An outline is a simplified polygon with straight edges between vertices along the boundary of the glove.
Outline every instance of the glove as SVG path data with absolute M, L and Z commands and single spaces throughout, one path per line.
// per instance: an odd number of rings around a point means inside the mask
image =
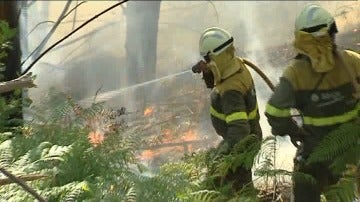
M 192 72 L 195 73 L 199 73 L 203 72 L 207 69 L 206 62 L 205 62 L 202 60 L 200 61 L 193 66 L 192 67 Z
M 302 145 L 301 144 L 304 140 L 305 136 L 307 136 L 305 131 L 301 128 L 299 128 L 295 133 L 289 134 L 290 138 L 291 141 L 293 145 L 297 148 L 298 148 Z
M 203 79 L 206 85 L 206 87 L 211 89 L 214 88 L 214 76 L 212 72 L 210 71 L 203 71 Z

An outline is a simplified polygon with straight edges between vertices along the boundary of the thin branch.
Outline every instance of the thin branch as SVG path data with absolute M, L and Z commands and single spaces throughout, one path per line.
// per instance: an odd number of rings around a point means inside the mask
M 50 23 L 54 24 L 55 22 L 56 21 L 47 20 L 45 21 L 39 22 L 39 23 L 35 25 L 33 29 L 28 33 L 27 37 L 39 26 L 42 24 L 49 23 Z M 26 60 L 27 59 L 23 60 L 26 61 Z
M 64 18 L 64 16 L 68 10 L 71 4 L 72 0 L 68 0 L 63 10 L 58 19 L 55 23 L 54 25 L 41 42 L 25 59 L 25 60 L 21 62 L 21 67 L 33 54 L 36 57 L 45 46 L 48 41 L 55 31 L 60 24 L 61 22 Z
M 36 198 L 38 201 L 43 202 L 47 202 L 47 200 L 43 198 L 33 189 L 26 184 L 23 180 L 18 178 L 3 168 L 0 168 L 0 172 L 1 172 L 11 180 L 13 181 L 20 186 L 26 191 Z
M 24 181 L 31 181 L 38 180 L 50 177 L 46 175 L 26 175 L 24 176 L 17 176 L 16 178 L 20 179 Z M 6 185 L 9 184 L 14 183 L 14 181 L 8 178 L 2 178 L 4 179 L 0 179 L 0 186 Z
M 33 77 L 31 72 L 29 73 L 24 75 L 16 79 L 0 83 L 0 93 L 3 93 L 11 91 L 18 88 L 27 88 L 36 87 L 36 85 L 34 83 L 34 77 Z
M 27 73 L 43 56 L 53 48 L 69 37 L 76 32 L 82 28 L 86 25 L 100 16 L 115 8 L 128 1 L 129 0 L 124 0 L 121 2 L 117 3 L 101 12 L 88 20 L 72 31 L 64 37 L 52 45 L 37 57 L 26 69 L 22 74 L 23 75 Z
M 99 93 L 102 89 L 103 85 L 102 85 L 96 90 L 93 102 L 94 104 L 96 102 L 96 98 Z
M 89 2 L 87 1 L 83 1 L 79 3 L 67 13 L 63 16 L 63 20 L 65 18 L 74 11 L 75 11 L 75 15 L 76 15 L 76 11 L 78 7 L 84 3 Z

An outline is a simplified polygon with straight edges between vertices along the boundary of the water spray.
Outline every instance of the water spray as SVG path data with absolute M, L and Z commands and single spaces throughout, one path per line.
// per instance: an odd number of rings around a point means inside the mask
M 173 74 L 172 74 L 159 78 L 136 84 L 134 85 L 118 89 L 118 90 L 109 91 L 105 93 L 102 93 L 98 95 L 95 97 L 96 101 L 106 101 L 119 95 L 125 91 L 131 90 L 144 86 L 154 83 L 158 82 L 174 77 L 182 75 L 187 73 L 191 73 L 192 70 L 186 70 L 181 72 Z M 92 97 L 90 98 L 86 98 L 80 101 L 80 103 L 88 103 L 93 101 L 95 99 Z

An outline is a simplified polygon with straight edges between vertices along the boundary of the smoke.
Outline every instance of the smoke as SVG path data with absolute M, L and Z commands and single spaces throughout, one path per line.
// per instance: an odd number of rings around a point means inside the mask
M 289 48 L 293 38 L 293 30 L 295 18 L 305 4 L 312 3 L 319 3 L 335 15 L 340 32 L 347 32 L 358 26 L 357 21 L 359 17 L 359 2 L 347 1 L 243 1 L 162 1 L 158 22 L 156 50 L 149 45 L 141 45 L 144 41 L 139 33 L 127 32 L 127 23 L 140 23 L 134 25 L 136 30 L 154 32 L 150 30 L 139 29 L 145 22 L 136 21 L 136 14 L 134 21 L 127 21 L 124 8 L 119 7 L 99 18 L 71 37 L 40 60 L 32 70 L 37 76 L 36 82 L 39 88 L 29 90 L 29 96 L 35 103 L 39 103 L 46 95 L 50 88 L 54 87 L 71 95 L 77 100 L 81 100 L 93 97 L 97 91 L 104 93 L 121 89 L 133 84 L 135 79 L 128 73 L 133 68 L 141 68 L 140 74 L 146 70 L 147 64 L 144 57 L 156 51 L 156 78 L 160 78 L 187 70 L 200 59 L 198 51 L 198 40 L 201 32 L 206 28 L 212 26 L 218 26 L 229 30 L 234 36 L 237 53 L 240 57 L 245 57 L 260 67 L 275 84 L 289 61 L 284 55 L 273 55 L 280 47 Z M 34 50 L 50 30 L 66 3 L 62 1 L 35 1 L 31 6 L 22 8 L 21 19 L 22 53 L 24 59 Z M 119 107 L 124 106 L 134 110 L 139 106 L 139 101 L 135 95 L 141 92 L 147 95 L 147 103 L 166 99 L 168 95 L 187 85 L 192 85 L 196 89 L 205 88 L 199 76 L 187 74 L 174 77 L 169 77 L 168 81 L 154 82 L 146 86 L 145 90 L 141 88 L 131 88 L 118 94 L 106 103 L 111 107 Z M 72 14 L 61 23 L 48 43 L 52 44 L 86 20 L 115 3 L 111 1 L 88 1 L 78 8 L 76 14 Z M 252 71 L 257 91 L 261 118 L 261 123 L 265 136 L 270 135 L 271 130 L 263 114 L 266 102 L 271 94 L 271 91 L 256 73 Z M 128 38 L 137 43 L 145 50 L 138 50 L 140 56 L 135 58 L 137 66 L 129 66 L 126 49 L 126 42 Z M 290 167 L 294 150 L 287 139 L 279 141 L 281 148 L 279 154 L 291 154 L 281 157 Z M 208 135 L 217 136 L 209 123 L 208 110 L 204 109 L 198 131 Z M 149 14 L 152 9 L 145 9 L 138 11 L 144 15 Z M 204 105 L 209 106 L 209 99 L 203 99 Z M 134 1 L 133 4 L 140 4 L 144 2 Z M 26 67 L 33 58 L 23 66 Z M 71 8 L 75 6 L 73 2 Z

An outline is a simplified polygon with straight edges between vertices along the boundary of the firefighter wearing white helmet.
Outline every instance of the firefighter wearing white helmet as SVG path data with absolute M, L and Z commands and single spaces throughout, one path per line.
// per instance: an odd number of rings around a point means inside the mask
M 228 31 L 217 27 L 213 27 L 205 30 L 200 37 L 199 44 L 200 55 L 206 59 L 206 69 L 203 73 L 207 72 L 213 75 L 213 89 L 211 93 L 211 102 L 210 115 L 213 126 L 218 135 L 222 136 L 223 140 L 220 144 L 218 148 L 219 153 L 228 154 L 236 144 L 252 135 L 258 141 L 254 141 L 258 143 L 262 140 L 262 133 L 259 122 L 259 114 L 257 106 L 257 102 L 254 84 L 253 80 L 249 71 L 241 58 L 235 55 L 235 49 L 233 43 L 234 39 Z M 226 175 L 225 180 L 228 183 L 233 183 L 234 190 L 239 190 L 248 185 L 252 186 L 252 176 L 251 169 L 252 163 L 236 168 L 235 172 L 231 171 Z M 254 153 L 249 153 L 249 155 L 254 155 Z M 244 151 L 236 151 L 239 152 L 246 152 Z
M 330 168 L 331 161 L 310 163 L 306 161 L 323 139 L 345 123 L 355 124 L 359 116 L 360 105 L 359 101 L 360 57 L 358 53 L 348 50 L 338 50 L 335 43 L 336 25 L 334 18 L 330 13 L 318 5 L 311 4 L 306 6 L 295 20 L 295 39 L 293 45 L 299 53 L 285 70 L 276 89 L 267 104 L 265 113 L 274 135 L 284 136 L 289 135 L 293 141 L 299 140 L 303 143 L 298 148 L 294 162 L 294 171 L 310 175 L 315 179 L 316 183 L 304 180 L 298 175 L 293 175 L 293 202 L 320 202 L 320 195 L 328 186 L 336 184 L 339 180 L 339 175 L 334 174 Z M 300 112 L 303 121 L 301 127 L 294 123 L 290 111 L 294 108 Z
M 233 38 L 230 34 L 230 33 L 225 30 L 215 27 L 211 27 L 213 28 L 209 28 L 204 31 L 200 38 L 199 45 L 200 55 L 204 57 L 207 55 L 218 55 L 228 47 L 233 44 Z

